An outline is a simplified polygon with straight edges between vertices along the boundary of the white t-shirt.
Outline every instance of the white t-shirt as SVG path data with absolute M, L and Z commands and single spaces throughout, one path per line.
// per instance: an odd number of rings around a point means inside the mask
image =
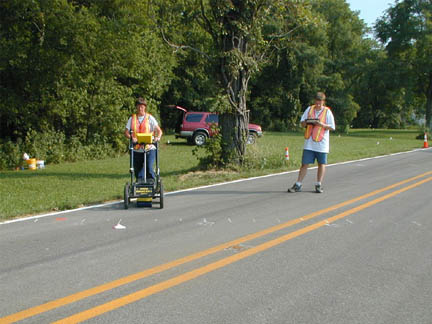
M 304 149 L 324 153 L 329 153 L 329 130 L 325 130 L 323 139 L 319 142 L 314 141 L 311 136 L 309 139 L 305 139 L 304 145 Z M 334 117 L 330 109 L 328 109 L 326 117 L 326 124 L 330 126 L 335 131 L 335 124 Z M 309 112 L 312 107 L 308 107 L 303 114 L 301 118 L 301 122 L 305 121 L 308 117 Z M 315 110 L 315 118 L 318 118 L 319 114 L 321 113 L 322 109 L 318 111 Z
M 149 115 L 149 120 L 150 132 L 153 133 L 158 124 L 157 120 L 151 115 Z M 130 117 L 126 125 L 126 129 L 131 130 L 132 117 Z M 137 116 L 138 122 L 140 123 L 144 120 L 145 116 Z M 156 147 L 152 144 L 147 146 L 147 149 L 152 150 L 156 149 Z M 145 149 L 141 148 L 137 150 L 134 149 L 134 151 L 139 152 L 144 152 L 144 150 Z

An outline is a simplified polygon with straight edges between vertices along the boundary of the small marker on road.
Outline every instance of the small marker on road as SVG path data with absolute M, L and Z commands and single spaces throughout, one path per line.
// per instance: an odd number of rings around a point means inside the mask
M 118 223 L 114 226 L 113 225 L 113 229 L 121 230 L 122 229 L 126 229 L 126 226 L 125 226 L 121 224 L 120 225 L 121 220 L 121 218 Z

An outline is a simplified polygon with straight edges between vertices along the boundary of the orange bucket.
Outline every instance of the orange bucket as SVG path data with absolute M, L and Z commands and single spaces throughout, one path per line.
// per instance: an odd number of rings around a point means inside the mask
M 29 170 L 36 170 L 36 160 L 37 159 L 34 158 L 26 160 L 27 165 Z

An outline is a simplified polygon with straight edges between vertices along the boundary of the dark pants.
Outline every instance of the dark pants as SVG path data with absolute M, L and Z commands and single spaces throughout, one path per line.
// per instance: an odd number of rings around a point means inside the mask
M 135 176 L 138 182 L 143 181 L 144 177 L 144 170 L 143 166 L 144 162 L 144 154 L 146 154 L 146 160 L 147 168 L 146 172 L 147 180 L 151 178 L 156 181 L 156 178 L 153 167 L 155 162 L 156 156 L 156 150 L 150 150 L 146 153 L 142 152 L 134 152 L 134 158 L 133 160 Z

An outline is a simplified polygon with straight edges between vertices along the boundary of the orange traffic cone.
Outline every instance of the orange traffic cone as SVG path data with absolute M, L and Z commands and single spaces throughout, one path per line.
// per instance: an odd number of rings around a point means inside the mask
M 428 148 L 429 147 L 428 144 L 427 134 L 425 131 L 424 138 L 424 144 L 423 148 Z
M 285 149 L 285 160 L 289 160 L 289 149 L 287 146 Z

